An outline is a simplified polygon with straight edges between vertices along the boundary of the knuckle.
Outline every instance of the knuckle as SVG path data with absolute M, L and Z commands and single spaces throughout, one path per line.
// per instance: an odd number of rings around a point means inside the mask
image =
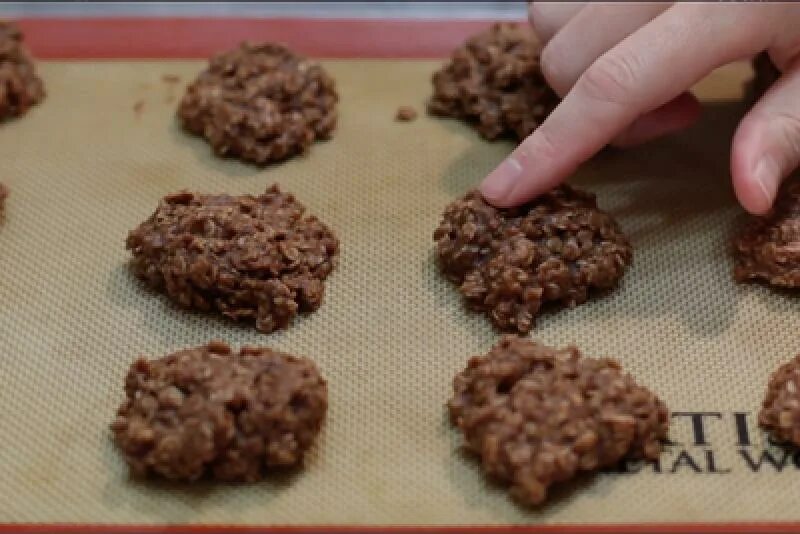
M 800 32 L 797 36 L 793 36 L 778 46 L 768 49 L 769 58 L 777 69 L 783 73 L 793 68 L 800 60 Z
M 636 60 L 628 55 L 608 53 L 600 58 L 587 69 L 579 81 L 583 94 L 590 98 L 601 102 L 627 106 L 634 99 L 638 76 L 638 70 Z
M 727 3 L 705 2 L 686 2 L 679 5 L 680 12 L 683 21 L 698 21 L 698 31 L 717 32 L 723 29 L 727 30 L 724 35 L 726 62 L 746 58 L 756 51 L 764 49 L 778 26 L 774 6 L 768 3 Z
M 515 151 L 515 157 L 523 166 L 530 165 L 535 165 L 537 161 L 546 160 L 556 158 L 559 154 L 555 140 L 547 127 L 542 125 L 520 144 Z

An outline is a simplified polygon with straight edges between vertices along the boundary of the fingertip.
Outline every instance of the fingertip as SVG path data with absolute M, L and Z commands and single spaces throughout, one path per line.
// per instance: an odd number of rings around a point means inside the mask
M 496 208 L 502 209 L 515 207 L 514 203 L 507 200 L 505 198 L 492 196 L 492 193 L 487 194 L 483 188 L 478 188 L 484 199 L 488 203 Z
M 764 164 L 757 164 L 753 167 L 760 170 L 749 169 L 739 165 L 739 171 L 732 171 L 734 192 L 741 206 L 750 214 L 759 216 L 764 215 L 770 210 L 777 192 L 777 184 L 779 178 L 768 176 L 764 179 Z M 770 186 L 773 182 L 776 186 Z
M 761 132 L 758 126 L 758 121 L 747 115 L 739 125 L 733 139 L 731 155 L 731 172 L 734 191 L 737 199 L 743 208 L 749 213 L 755 215 L 764 215 L 771 209 L 781 178 L 780 169 L 776 167 L 774 162 L 767 154 L 763 153 L 763 145 Z
M 739 178 L 734 180 L 734 188 L 737 198 L 744 209 L 754 215 L 764 215 L 769 212 L 773 204 L 779 188 L 781 179 L 781 172 L 779 167 L 770 156 L 763 156 L 752 168 Z
M 558 185 L 560 180 L 552 181 L 548 176 L 539 174 L 537 169 L 531 168 L 529 160 L 520 161 L 515 155 L 511 155 L 486 177 L 479 187 L 479 191 L 487 202 L 498 208 L 512 208 L 530 201 Z
M 489 203 L 497 207 L 511 207 L 513 204 L 513 191 L 524 170 L 522 166 L 513 155 L 507 158 L 499 165 L 484 179 L 479 188 L 482 195 Z
M 780 77 L 754 105 L 742 120 L 735 134 L 731 156 L 731 172 L 737 197 L 745 209 L 752 213 L 761 215 L 768 212 L 778 195 L 781 183 L 800 163 L 800 111 L 797 106 L 797 95 L 800 90 L 800 65 L 795 65 L 782 73 Z
M 767 196 L 767 192 L 759 185 L 752 181 L 747 183 L 740 183 L 734 185 L 735 192 L 737 199 L 742 207 L 749 213 L 753 215 L 760 216 L 765 215 L 770 209 L 772 205 L 772 199 Z

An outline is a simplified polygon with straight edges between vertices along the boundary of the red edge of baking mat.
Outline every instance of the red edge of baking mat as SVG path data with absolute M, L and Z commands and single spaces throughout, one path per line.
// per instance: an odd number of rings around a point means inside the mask
M 204 58 L 233 46 L 244 40 L 266 40 L 282 42 L 300 52 L 314 57 L 335 58 L 433 58 L 445 56 L 468 36 L 486 27 L 491 20 L 450 21 L 434 20 L 294 19 L 185 18 L 23 18 L 18 21 L 33 54 L 39 59 L 171 59 Z M 520 534 L 525 532 L 548 534 L 601 534 L 776 533 L 800 532 L 800 523 L 760 523 L 674 523 L 582 525 L 458 526 L 314 526 L 152 525 L 0 523 L 0 533 L 41 534 L 47 533 L 134 534 L 208 534 L 214 532 L 233 534 L 310 534 L 315 533 L 350 534 L 362 533 L 415 534 Z
M 467 37 L 483 29 L 493 21 L 487 20 L 304 19 L 294 18 L 255 19 L 235 18 L 127 18 L 22 18 L 17 21 L 34 56 L 41 59 L 173 59 L 204 58 L 232 47 L 245 40 L 281 42 L 301 53 L 318 58 L 442 58 Z
M 80 533 L 95 534 L 201 534 L 221 533 L 232 534 L 254 534 L 258 533 L 281 534 L 379 534 L 515 534 L 530 533 L 553 534 L 685 534 L 694 533 L 739 534 L 800 533 L 800 523 L 761 523 L 678 523 L 579 525 L 458 526 L 363 526 L 279 526 L 269 527 L 222 525 L 179 526 L 175 525 L 98 525 L 66 524 L 0 524 L 0 533 L 41 534 L 47 533 L 74 534 Z

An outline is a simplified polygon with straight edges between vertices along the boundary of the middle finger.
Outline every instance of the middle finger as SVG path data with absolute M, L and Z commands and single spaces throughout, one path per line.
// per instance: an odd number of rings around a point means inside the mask
M 545 77 L 552 88 L 562 97 L 568 92 L 587 68 L 601 56 L 635 31 L 652 20 L 670 6 L 670 2 L 641 2 L 639 3 L 599 3 L 587 5 L 571 19 L 551 40 L 542 52 L 542 69 Z
M 529 2 L 528 9 L 529 20 L 538 38 L 541 43 L 546 43 L 573 17 L 584 7 L 585 2 L 552 2 L 535 0 Z

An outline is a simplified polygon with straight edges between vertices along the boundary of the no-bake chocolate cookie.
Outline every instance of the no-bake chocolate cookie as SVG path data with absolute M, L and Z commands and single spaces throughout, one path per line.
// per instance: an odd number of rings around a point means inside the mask
M 316 139 L 329 139 L 336 124 L 336 106 L 338 99 L 333 80 L 319 64 L 297 55 L 282 45 L 267 43 L 256 45 L 245 43 L 237 48 L 212 58 L 209 66 L 189 87 L 179 106 L 178 115 L 186 130 L 206 138 L 217 155 L 233 156 L 260 164 L 278 161 L 306 151 Z
M 734 277 L 737 282 L 762 281 L 777 286 L 793 288 L 800 287 L 800 178 L 790 178 L 781 189 L 770 213 L 764 217 L 754 217 L 734 240 Z
M 434 94 L 428 105 L 429 114 L 464 119 L 473 125 L 484 138 L 492 140 L 501 137 L 510 137 L 521 140 L 528 136 L 558 104 L 559 98 L 547 84 L 540 68 L 540 47 L 530 28 L 523 25 L 507 23 L 497 23 L 487 30 L 468 39 L 465 44 L 454 51 L 450 59 L 433 77 Z
M 23 44 L 23 36 L 18 27 L 13 23 L 0 21 L 0 120 L 24 115 L 30 107 L 40 102 L 45 96 L 44 86 L 41 79 L 37 76 L 33 62 L 29 52 Z
M 593 471 L 616 464 L 623 457 L 657 458 L 668 429 L 668 411 L 664 404 L 650 391 L 638 385 L 614 360 L 583 357 L 577 348 L 554 349 L 527 339 L 507 335 L 486 355 L 471 358 L 466 369 L 454 378 L 454 395 L 448 405 L 452 422 L 463 431 L 468 448 L 480 457 L 483 469 L 492 478 L 510 484 L 512 496 L 525 505 L 536 505 L 544 502 L 550 485 L 571 479 L 580 472 Z
M 605 289 L 615 286 L 632 258 L 631 246 L 612 217 L 597 207 L 595 197 L 591 194 L 563 185 L 525 205 L 511 209 L 498 209 L 488 204 L 476 189 L 446 208 L 441 222 L 434 234 L 438 263 L 445 275 L 459 286 L 468 306 L 472 309 L 485 312 L 499 329 L 526 333 L 533 327 L 535 317 L 545 303 L 571 307 L 586 302 L 592 289 Z
M 299 465 L 319 431 L 327 410 L 327 388 L 313 361 L 264 348 L 246 347 L 235 353 L 225 343 L 214 341 L 205 346 L 179 351 L 156 360 L 138 359 L 131 367 L 125 382 L 126 398 L 111 426 L 114 438 L 135 476 L 154 474 L 173 480 L 193 481 L 205 475 L 222 481 L 249 482 L 258 480 L 269 469 Z
M 336 265 L 339 242 L 330 229 L 314 216 L 305 215 L 305 207 L 290 194 L 281 192 L 277 186 L 273 186 L 260 196 L 244 195 L 240 196 L 199 194 L 183 191 L 164 197 L 154 214 L 129 234 L 126 245 L 133 255 L 132 267 L 136 275 L 157 290 L 164 292 L 182 307 L 217 311 L 234 320 L 254 321 L 257 329 L 264 332 L 286 327 L 298 312 L 312 312 L 320 306 L 324 293 L 324 281 Z
M 774 439 L 780 442 L 785 442 L 800 446 L 800 354 L 790 361 L 780 366 L 771 376 L 767 388 L 767 392 L 759 416 L 759 424 L 771 433 Z

